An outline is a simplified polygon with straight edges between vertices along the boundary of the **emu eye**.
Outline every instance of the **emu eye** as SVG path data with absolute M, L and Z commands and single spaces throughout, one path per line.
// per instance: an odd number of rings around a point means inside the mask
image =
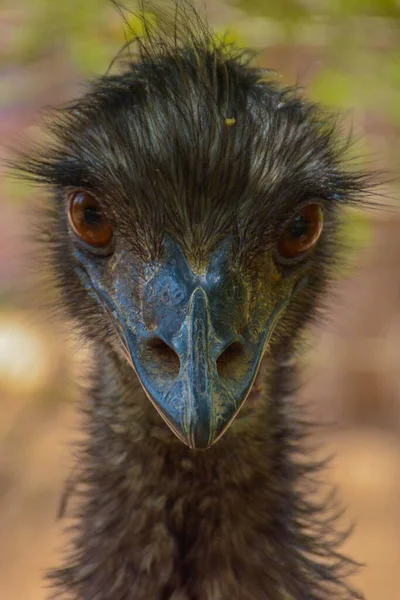
M 85 242 L 90 245 L 98 248 L 107 246 L 111 241 L 113 233 L 112 228 L 103 215 L 99 204 L 95 198 L 89 194 L 80 191 L 74 193 L 71 197 L 69 203 L 68 217 L 71 225 L 76 234 Z
M 278 258 L 289 260 L 299 258 L 309 250 L 315 246 L 321 234 L 323 226 L 323 213 L 321 207 L 315 203 L 310 203 L 302 208 L 292 220 L 288 224 L 278 240 L 277 247 Z

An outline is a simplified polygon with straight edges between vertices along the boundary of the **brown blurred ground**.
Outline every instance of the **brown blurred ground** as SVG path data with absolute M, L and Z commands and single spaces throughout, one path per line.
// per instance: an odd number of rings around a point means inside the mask
M 344 522 L 357 521 L 356 530 L 345 546 L 346 551 L 366 566 L 355 579 L 369 600 L 400 600 L 400 213 L 387 211 L 372 213 L 374 235 L 372 245 L 361 253 L 356 265 L 348 276 L 333 285 L 327 316 L 313 332 L 302 395 L 311 401 L 313 415 L 320 420 L 334 419 L 338 424 L 318 436 L 326 453 L 333 451 L 336 456 L 327 475 L 328 481 L 338 484 L 343 502 L 348 509 Z M 56 517 L 63 485 L 72 464 L 70 441 L 77 437 L 76 389 L 69 383 L 76 378 L 80 360 L 60 330 L 49 324 L 44 309 L 29 310 L 31 302 L 25 291 L 26 270 L 30 249 L 24 235 L 30 228 L 28 204 L 16 201 L 0 172 L 0 279 L 2 299 L 0 308 L 0 600 L 44 600 L 46 593 L 42 580 L 42 571 L 55 564 L 64 541 L 61 534 L 62 523 Z M 39 108 L 46 104 L 56 104 L 74 95 L 80 75 L 62 51 L 24 68 L 11 65 L 0 72 L 5 98 L 0 98 L 0 138 L 13 146 L 21 131 L 34 124 Z M 355 120 L 380 154 L 382 164 L 398 170 L 399 131 L 378 106 L 355 112 Z M 313 43 L 294 46 L 279 44 L 270 47 L 262 59 L 283 71 L 290 82 L 318 59 L 324 61 L 324 52 Z M 23 17 L 10 10 L 0 22 L 0 49 L 10 30 L 10 23 Z M 218 3 L 212 3 L 211 19 L 225 24 L 229 14 Z M 262 28 L 258 27 L 254 42 L 261 46 Z M 10 102 L 6 95 L 13 89 L 18 91 Z M 371 44 L 378 39 L 386 43 L 386 36 L 375 36 Z

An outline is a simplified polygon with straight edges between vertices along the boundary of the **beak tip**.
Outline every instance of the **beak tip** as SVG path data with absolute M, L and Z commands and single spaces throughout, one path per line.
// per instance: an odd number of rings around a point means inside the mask
M 213 442 L 209 442 L 205 443 L 199 442 L 201 443 L 190 441 L 192 440 L 188 440 L 184 443 L 193 451 L 203 451 L 207 450 L 212 446 Z
M 188 432 L 188 437 L 190 441 L 190 446 L 197 449 L 207 449 L 211 445 L 212 441 L 212 435 L 210 429 L 210 422 L 203 414 L 203 418 L 195 419 L 193 423 L 192 423 Z

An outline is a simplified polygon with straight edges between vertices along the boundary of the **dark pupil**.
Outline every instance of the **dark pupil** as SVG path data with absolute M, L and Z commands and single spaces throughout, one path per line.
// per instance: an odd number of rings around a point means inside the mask
M 289 233 L 291 237 L 297 239 L 307 235 L 309 226 L 309 220 L 304 216 L 298 215 L 291 224 L 289 228 Z
M 101 214 L 100 210 L 96 207 L 90 207 L 90 206 L 84 208 L 84 219 L 87 224 L 91 226 L 97 226 L 101 224 L 103 220 L 102 214 Z

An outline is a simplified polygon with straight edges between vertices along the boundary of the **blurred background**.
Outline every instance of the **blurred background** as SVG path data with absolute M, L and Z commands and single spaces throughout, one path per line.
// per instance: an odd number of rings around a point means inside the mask
M 399 600 L 400 592 L 400 225 L 398 172 L 400 151 L 400 4 L 398 0 L 233 0 L 226 2 L 206 1 L 208 19 L 218 33 L 228 30 L 228 38 L 258 50 L 256 64 L 278 70 L 284 84 L 305 86 L 310 98 L 344 113 L 345 126 L 352 130 L 357 141 L 352 151 L 368 168 L 386 170 L 393 182 L 385 187 L 386 198 L 377 197 L 376 202 L 393 206 L 360 214 L 349 210 L 343 235 L 353 248 L 328 297 L 329 313 L 310 334 L 310 348 L 304 363 L 303 397 L 310 400 L 313 418 L 334 420 L 336 425 L 319 435 L 323 452 L 336 454 L 326 477 L 337 486 L 347 511 L 342 523 L 356 522 L 356 529 L 344 549 L 366 566 L 354 579 L 369 600 Z M 71 442 L 77 437 L 77 391 L 73 384 L 80 371 L 84 351 L 67 336 L 64 323 L 48 319 L 46 303 L 52 292 L 37 285 L 29 235 L 33 227 L 32 209 L 41 195 L 25 184 L 13 182 L 0 170 L 0 596 L 2 600 L 43 600 L 47 594 L 41 579 L 44 569 L 57 563 L 63 543 L 62 522 L 55 520 L 64 483 L 72 464 Z M 111 2 L 103 0 L 1 0 L 0 13 L 0 154 L 6 159 L 24 136 L 38 138 L 41 110 L 59 105 L 83 92 L 82 81 L 103 73 L 125 40 L 123 22 Z

